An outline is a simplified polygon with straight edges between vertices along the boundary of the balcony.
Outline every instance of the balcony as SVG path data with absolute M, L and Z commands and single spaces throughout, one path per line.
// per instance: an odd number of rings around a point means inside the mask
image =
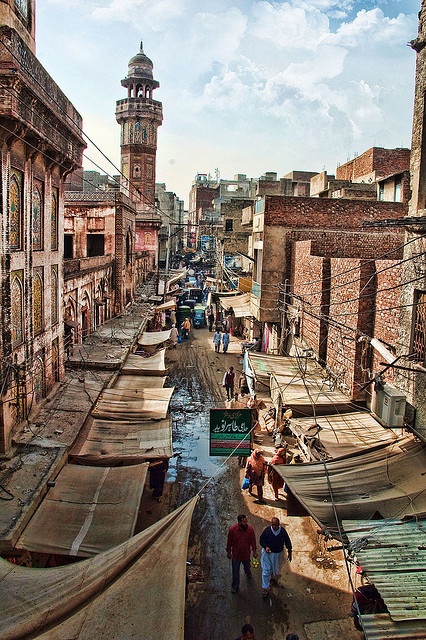
M 86 273 L 95 270 L 105 268 L 114 263 L 114 257 L 110 255 L 106 255 L 104 256 L 97 256 L 88 258 L 72 259 L 65 259 L 63 263 L 64 267 L 64 280 L 70 279 L 78 274 Z

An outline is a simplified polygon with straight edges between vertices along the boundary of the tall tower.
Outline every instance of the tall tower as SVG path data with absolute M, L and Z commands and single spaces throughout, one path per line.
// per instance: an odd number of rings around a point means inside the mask
M 142 41 L 139 53 L 129 60 L 128 75 L 120 83 L 127 88 L 127 98 L 116 102 L 116 118 L 121 127 L 121 190 L 135 202 L 138 214 L 155 212 L 156 151 L 157 147 L 157 129 L 163 122 L 162 103 L 152 99 L 154 89 L 159 88 L 159 82 L 153 79 L 153 62 L 144 54 Z

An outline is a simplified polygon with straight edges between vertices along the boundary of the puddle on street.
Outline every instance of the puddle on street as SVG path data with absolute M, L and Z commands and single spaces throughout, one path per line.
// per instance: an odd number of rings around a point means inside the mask
M 179 468 L 183 467 L 197 471 L 205 478 L 221 475 L 223 462 L 225 458 L 209 456 L 209 408 L 215 406 L 206 391 L 194 384 L 194 379 L 181 381 L 177 384 L 174 380 L 170 381 L 176 384 L 174 393 L 171 402 L 170 409 L 173 425 L 173 444 L 174 456 L 170 463 L 168 479 L 175 482 Z M 205 394 L 205 400 L 201 400 L 200 393 Z

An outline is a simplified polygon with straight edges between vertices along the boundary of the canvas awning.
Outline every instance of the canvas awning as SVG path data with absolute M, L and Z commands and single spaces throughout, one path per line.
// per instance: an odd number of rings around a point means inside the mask
M 124 420 L 112 420 L 90 419 L 84 433 L 77 441 L 70 453 L 71 459 L 80 463 L 110 466 L 121 464 L 133 464 L 160 458 L 167 459 L 173 456 L 172 441 L 172 424 L 169 418 L 165 420 L 132 422 Z
M 293 415 L 302 417 L 313 415 L 315 409 L 315 415 L 322 415 L 353 410 L 353 406 L 350 398 L 339 390 L 331 391 L 323 376 L 321 367 L 313 360 L 305 357 L 302 362 L 294 357 L 277 356 L 261 353 L 247 352 L 248 364 L 256 379 L 269 384 L 272 398 L 279 397 L 284 405 L 292 409 Z
M 158 376 L 144 376 L 140 375 L 132 376 L 131 374 L 123 376 L 119 374 L 114 382 L 113 388 L 118 389 L 133 389 L 156 388 L 160 388 L 164 386 L 166 379 L 165 375 L 162 377 Z
M 165 349 L 161 349 L 151 356 L 145 357 L 138 355 L 130 354 L 126 359 L 121 370 L 122 374 L 163 376 L 167 370 L 165 364 Z
M 192 515 L 197 499 L 193 498 L 158 522 L 120 545 L 86 560 L 60 567 L 36 570 L 12 564 L 0 557 L 0 593 L 3 613 L 0 618 L 0 637 L 4 640 L 23 640 L 29 637 L 39 640 L 54 640 L 69 638 L 75 640 L 128 640 L 132 638 L 160 638 L 164 640 L 184 640 L 184 628 L 187 547 Z
M 176 307 L 176 303 L 174 300 L 170 300 L 168 301 L 163 303 L 157 306 L 155 309 L 156 312 L 160 312 L 168 310 L 173 309 Z
M 137 342 L 141 346 L 151 346 L 158 345 L 170 339 L 171 330 L 167 330 L 165 331 L 145 332 L 138 336 Z
M 122 389 L 114 387 L 103 391 L 92 411 L 92 416 L 99 419 L 112 420 L 120 419 L 127 420 L 161 420 L 167 417 L 170 402 L 174 388 L 123 389 Z
M 171 276 L 166 282 L 165 290 L 167 294 L 170 291 L 170 287 L 182 279 L 186 277 L 187 270 L 186 269 L 184 270 L 179 272 Z
M 95 467 L 67 464 L 61 471 L 55 482 L 55 486 L 50 489 L 16 544 L 17 548 L 35 552 L 83 557 L 90 557 L 124 542 L 133 536 L 149 463 L 114 468 L 106 467 Z
M 285 481 L 287 487 L 313 518 L 324 528 L 333 533 L 335 537 L 339 536 L 336 520 L 351 519 L 393 518 L 396 514 L 400 517 L 426 514 L 426 498 L 424 474 L 426 467 L 426 448 L 408 437 L 385 447 L 330 461 L 300 464 L 278 465 L 274 467 Z
M 315 420 L 309 418 L 291 419 L 290 428 L 297 440 L 298 447 L 303 450 L 309 460 L 333 459 L 364 450 L 386 445 L 397 440 L 399 436 L 391 429 L 384 428 L 369 412 L 357 412 L 321 416 L 316 416 Z
M 250 294 L 248 293 L 237 295 L 225 295 L 221 294 L 219 297 L 219 301 L 222 307 L 227 310 L 232 306 L 234 313 L 235 317 L 247 317 L 252 315 L 250 303 Z

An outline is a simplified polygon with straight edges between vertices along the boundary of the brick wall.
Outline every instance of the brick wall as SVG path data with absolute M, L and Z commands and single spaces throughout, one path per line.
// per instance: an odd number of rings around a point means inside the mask
M 352 200 L 348 199 L 327 199 L 304 197 L 295 197 L 265 196 L 265 225 L 277 225 L 295 228 L 326 229 L 350 229 L 357 230 L 361 228 L 363 222 L 377 220 L 400 218 L 407 214 L 407 206 L 402 203 Z
M 378 147 L 373 147 L 352 160 L 336 168 L 336 179 L 350 180 L 355 182 L 363 177 L 374 172 L 376 173 L 376 178 L 385 177 L 393 174 L 402 172 L 409 169 L 410 165 L 410 150 L 402 148 L 390 149 L 386 149 Z
M 386 347 L 396 354 L 400 317 L 402 270 L 402 265 L 393 261 L 384 260 L 376 262 L 377 278 L 376 309 L 374 331 L 374 337 L 384 342 Z M 372 362 L 373 373 L 380 371 L 384 368 L 380 363 L 384 361 L 382 356 L 373 349 Z M 383 376 L 384 380 L 391 383 L 395 383 L 394 368 L 389 368 Z
M 366 399 L 366 392 L 359 392 L 366 381 L 383 368 L 380 364 L 383 359 L 370 345 L 368 340 L 358 340 L 362 335 L 379 339 L 387 345 L 396 345 L 398 332 L 401 286 L 401 267 L 398 262 L 402 254 L 401 244 L 390 234 L 384 234 L 381 244 L 378 237 L 363 252 L 360 234 L 354 235 L 352 248 L 350 235 L 346 235 L 344 241 L 347 256 L 352 253 L 353 257 L 327 257 L 327 253 L 337 249 L 336 237 L 329 238 L 325 235 L 315 240 L 298 241 L 293 244 L 291 262 L 291 291 L 294 295 L 293 304 L 302 306 L 301 336 L 307 346 L 312 347 L 322 360 L 337 374 L 342 374 L 342 380 L 358 400 Z M 385 254 L 393 246 L 394 250 L 390 254 L 394 260 L 375 260 L 367 257 L 375 245 L 375 257 Z M 390 369 L 385 379 L 392 382 L 393 374 Z M 360 253 L 355 258 L 358 249 Z

